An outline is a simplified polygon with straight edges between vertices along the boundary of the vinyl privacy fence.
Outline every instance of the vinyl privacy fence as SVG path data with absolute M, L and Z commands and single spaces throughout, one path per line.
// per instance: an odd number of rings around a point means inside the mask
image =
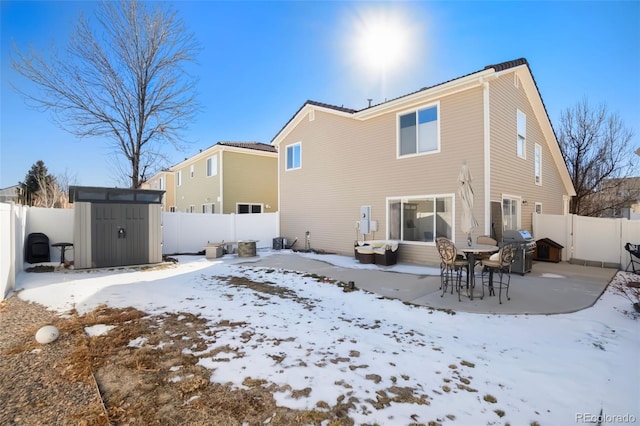
M 564 246 L 561 260 L 597 266 L 625 268 L 630 258 L 624 248 L 625 242 L 640 243 L 640 220 L 591 218 L 572 215 L 555 215 L 533 214 L 533 234 L 536 239 L 549 238 Z M 279 213 L 248 214 L 244 215 L 200 214 L 177 212 L 163 212 L 163 254 L 196 253 L 202 251 L 208 243 L 244 240 L 255 240 L 257 249 L 272 247 L 273 238 L 280 237 Z M 74 242 L 74 210 L 27 207 L 6 203 L 0 203 L 0 300 L 14 289 L 16 276 L 24 270 L 24 245 L 29 233 L 41 232 L 48 235 L 50 242 Z M 59 259 L 59 250 L 54 248 L 51 252 L 52 262 Z M 67 259 L 73 259 L 73 249 L 66 254 Z
M 255 240 L 257 249 L 272 247 L 273 239 L 279 236 L 279 213 L 245 214 L 212 214 L 208 215 L 179 212 L 163 212 L 163 254 L 199 253 L 208 243 L 221 242 L 230 242 L 242 240 Z M 0 301 L 15 288 L 15 278 L 27 266 L 24 262 L 25 244 L 29 234 L 38 232 L 47 235 L 50 243 L 74 241 L 74 210 L 28 207 L 0 202 Z M 59 249 L 51 248 L 51 262 L 57 262 L 60 258 Z M 73 260 L 73 250 L 67 250 L 64 259 Z

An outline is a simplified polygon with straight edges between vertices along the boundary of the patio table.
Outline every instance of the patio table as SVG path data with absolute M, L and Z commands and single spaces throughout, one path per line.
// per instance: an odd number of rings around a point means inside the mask
M 456 244 L 456 249 L 459 251 L 464 253 L 468 262 L 468 267 L 467 284 L 469 297 L 473 300 L 473 292 L 475 285 L 475 255 L 482 253 L 494 253 L 500 251 L 498 246 L 483 244 L 474 244 L 470 245 L 465 241 L 464 243 Z
M 65 242 L 57 242 L 59 243 L 54 243 L 50 246 L 60 248 L 61 252 L 61 258 L 60 263 L 63 264 L 65 263 L 65 251 L 66 251 L 68 247 L 73 247 L 73 243 Z

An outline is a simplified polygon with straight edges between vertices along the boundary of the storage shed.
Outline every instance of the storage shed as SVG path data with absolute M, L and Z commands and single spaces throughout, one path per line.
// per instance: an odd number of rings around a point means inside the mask
M 162 197 L 165 191 L 94 187 L 70 186 L 70 200 L 74 205 L 74 265 L 76 269 L 107 267 L 156 263 L 162 262 Z
M 548 238 L 544 238 L 536 241 L 536 250 L 534 260 L 544 261 L 559 262 L 561 261 L 561 257 L 563 246 L 556 242 Z

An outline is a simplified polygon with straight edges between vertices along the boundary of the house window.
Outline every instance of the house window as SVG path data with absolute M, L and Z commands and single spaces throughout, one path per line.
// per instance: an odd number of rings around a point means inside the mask
M 517 155 L 522 158 L 526 158 L 526 115 L 518 109 L 517 114 Z
M 164 181 L 164 177 L 160 177 L 159 180 L 159 188 L 160 190 L 164 190 L 165 188 Z
M 299 142 L 294 144 L 293 144 L 286 147 L 286 170 L 293 170 L 301 168 L 301 143 Z
M 251 214 L 262 213 L 262 204 L 237 204 L 237 209 L 236 209 L 238 214 Z
M 535 205 L 535 213 L 537 214 L 541 214 L 542 212 L 542 204 L 538 202 L 536 202 Z
M 453 195 L 427 196 L 415 198 L 388 199 L 388 220 L 389 238 L 394 240 L 407 241 L 434 242 L 437 237 L 451 238 L 453 234 L 453 217 L 452 213 Z
M 172 212 L 176 212 L 176 207 L 174 206 L 170 206 L 170 207 L 169 211 Z
M 514 198 L 505 197 L 502 202 L 503 214 L 503 230 L 516 230 L 520 228 L 520 206 L 521 202 L 520 198 L 512 197 Z
M 191 205 L 187 208 L 187 212 L 190 213 L 194 213 L 195 211 L 195 205 Z
M 178 171 L 177 180 L 177 186 L 181 186 L 182 184 L 182 171 L 180 171 L 182 170 Z
M 217 175 L 217 155 L 215 155 L 207 159 L 206 166 L 206 174 L 208 177 Z
M 539 185 L 541 185 L 541 177 L 542 157 L 541 159 L 542 153 L 541 146 L 537 144 L 535 144 L 535 163 L 534 167 L 535 175 L 535 183 Z
M 215 204 L 203 204 L 202 207 L 202 213 L 205 214 L 209 213 L 213 214 L 215 211 Z
M 438 104 L 430 107 L 422 109 L 405 114 L 399 115 L 398 122 L 398 150 L 399 156 L 433 152 L 439 151 L 439 139 Z
M 190 177 L 193 178 L 194 176 L 194 167 L 193 163 L 190 167 Z

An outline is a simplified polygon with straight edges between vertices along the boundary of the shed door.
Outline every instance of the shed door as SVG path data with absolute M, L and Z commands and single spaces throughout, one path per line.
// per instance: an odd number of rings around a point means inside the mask
M 149 262 L 149 241 L 148 204 L 92 203 L 92 258 L 94 267 L 101 267 L 144 264 Z

